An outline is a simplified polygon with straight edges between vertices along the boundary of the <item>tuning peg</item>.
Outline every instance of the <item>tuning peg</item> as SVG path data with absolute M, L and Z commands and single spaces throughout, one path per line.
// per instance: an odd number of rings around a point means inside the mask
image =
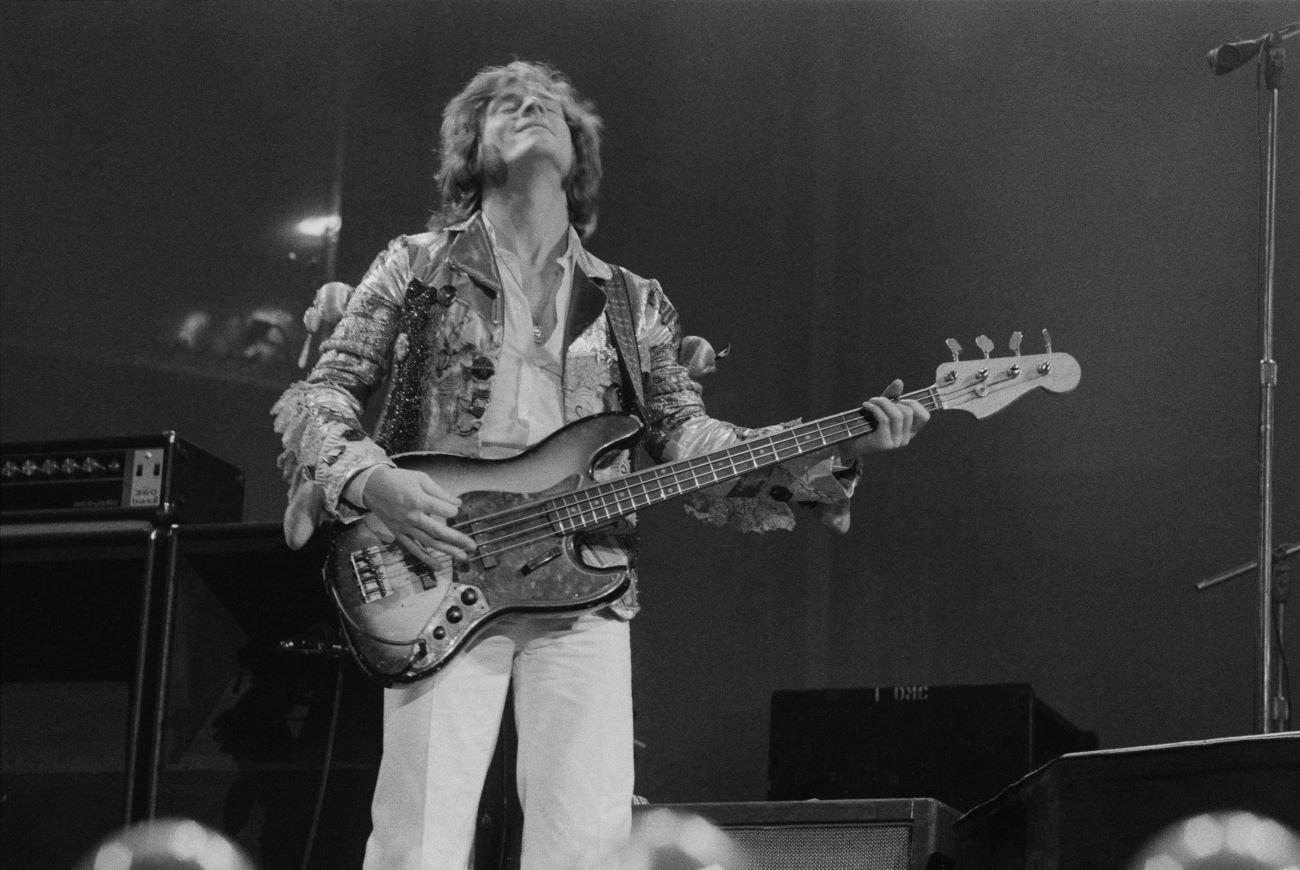
M 1045 327 L 1042 331 L 1043 338 L 1047 354 L 1052 354 L 1052 346 L 1050 334 Z M 1047 375 L 1051 370 L 1051 362 L 1048 360 L 1043 360 L 1036 369 L 1041 375 Z
M 995 348 L 993 343 L 986 335 L 982 334 L 975 339 L 975 343 L 984 354 L 985 359 L 989 359 L 991 351 Z
M 1023 336 L 1020 331 L 1014 331 L 1009 340 L 1009 346 L 1018 360 L 1021 356 L 1020 349 Z M 1013 378 L 1018 377 L 1022 371 L 1018 362 L 1017 362 L 1010 365 L 1007 370 L 1007 374 Z
M 948 338 L 945 343 L 952 354 L 954 363 L 960 361 L 960 355 L 962 352 L 962 346 L 953 338 Z

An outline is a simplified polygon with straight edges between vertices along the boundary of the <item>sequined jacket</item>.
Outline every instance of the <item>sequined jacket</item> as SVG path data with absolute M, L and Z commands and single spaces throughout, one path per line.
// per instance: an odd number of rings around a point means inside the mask
M 503 293 L 488 235 L 479 215 L 446 231 L 398 237 L 378 256 L 350 298 L 344 316 L 321 347 L 321 357 L 306 380 L 292 385 L 274 405 L 275 427 L 284 445 L 279 464 L 290 491 L 284 529 L 289 546 L 300 548 L 327 517 L 350 522 L 363 513 L 342 496 L 347 483 L 364 468 L 389 461 L 389 455 L 416 450 L 480 456 L 478 434 L 502 347 Z M 698 382 L 678 359 L 682 337 L 677 313 L 658 284 L 625 271 L 644 376 L 645 448 L 658 462 L 703 454 L 779 428 L 749 429 L 707 417 Z M 719 485 L 686 500 L 688 510 L 706 522 L 757 531 L 793 527 L 792 503 L 816 507 L 826 524 L 842 532 L 848 525 L 848 501 L 856 481 L 855 469 L 845 469 L 833 451 L 823 451 Z M 566 424 L 600 411 L 624 411 L 620 370 L 604 307 L 614 268 L 578 247 L 564 341 L 563 399 Z M 634 578 L 628 592 L 612 609 L 626 619 L 639 609 L 630 538 L 591 539 L 600 564 L 627 564 Z M 369 398 L 389 386 L 373 439 L 359 421 Z M 631 460 L 624 451 L 604 458 L 600 475 L 627 473 Z

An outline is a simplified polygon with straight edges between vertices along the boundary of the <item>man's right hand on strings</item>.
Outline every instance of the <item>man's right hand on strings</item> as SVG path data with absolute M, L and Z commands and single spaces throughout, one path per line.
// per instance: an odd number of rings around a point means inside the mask
M 443 554 L 457 560 L 466 560 L 476 547 L 473 539 L 449 526 L 447 521 L 456 515 L 462 502 L 423 472 L 381 466 L 374 471 L 366 482 L 363 494 L 364 504 L 387 528 L 403 548 L 433 568 L 440 567 L 437 554 Z

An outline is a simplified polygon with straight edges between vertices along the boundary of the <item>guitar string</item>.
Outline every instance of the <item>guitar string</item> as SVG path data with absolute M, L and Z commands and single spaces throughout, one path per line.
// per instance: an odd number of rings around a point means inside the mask
M 766 445 L 745 450 L 746 441 L 726 450 L 729 460 L 696 458 L 656 474 L 650 469 L 643 473 L 647 480 L 657 478 L 653 489 L 643 482 L 641 497 L 650 499 L 650 505 L 660 493 L 670 493 L 675 484 L 680 490 L 684 467 L 688 467 L 692 485 L 697 484 L 700 477 L 718 473 L 711 466 L 729 465 L 734 473 L 736 462 L 730 457 L 769 454 L 775 457 L 754 467 L 766 467 L 812 451 L 803 449 L 802 442 L 828 447 L 871 432 L 875 427 L 874 421 L 865 418 L 858 409 L 787 429 L 763 439 Z M 572 505 L 561 503 L 556 511 L 541 507 L 558 499 L 533 502 L 493 514 L 487 518 L 500 519 L 513 513 L 518 514 L 513 520 L 478 531 L 479 548 L 467 561 L 478 562 L 553 537 L 566 521 L 581 521 L 587 510 L 571 510 L 578 504 L 613 500 L 616 506 L 629 496 L 633 502 L 627 509 L 608 514 L 601 519 L 612 520 L 634 512 L 636 495 L 625 496 L 633 487 L 624 485 L 626 477 L 587 488 L 581 492 L 595 493 L 576 500 Z M 349 616 L 348 621 L 354 629 L 373 641 L 391 646 L 409 646 L 422 639 L 422 635 L 408 640 L 381 637 L 361 627 Z M 443 572 L 455 562 L 445 553 L 429 554 L 438 564 L 434 566 L 435 572 Z M 570 507 L 554 529 L 548 514 Z M 739 476 L 746 472 L 729 474 L 711 482 L 706 486 Z M 399 546 L 381 545 L 383 549 L 396 549 L 404 560 L 408 555 Z M 469 528 L 484 518 L 476 518 L 456 528 Z M 829 440 L 825 434 L 826 430 L 844 434 Z M 505 530 L 505 534 L 482 540 L 483 536 Z M 792 456 L 782 458 L 781 452 L 794 449 Z M 611 569 L 611 573 L 620 573 L 625 567 Z M 702 476 L 698 471 L 701 467 L 706 471 Z
M 730 448 L 728 460 L 695 457 L 679 465 L 649 469 L 641 474 L 606 482 L 586 489 L 587 495 L 567 503 L 562 499 L 573 498 L 572 494 L 510 508 L 453 525 L 457 529 L 472 531 L 480 538 L 504 530 L 508 533 L 481 541 L 479 551 L 467 561 L 480 561 L 550 538 L 555 532 L 548 517 L 555 509 L 536 510 L 539 506 L 554 502 L 565 514 L 561 521 L 579 519 L 588 512 L 580 506 L 599 501 L 621 501 L 629 498 L 634 502 L 627 510 L 609 514 L 601 519 L 612 520 L 636 511 L 635 499 L 640 497 L 652 504 L 659 495 L 681 486 L 682 478 L 690 477 L 692 485 L 725 463 L 734 467 L 733 457 L 754 456 L 762 452 L 776 453 L 776 458 L 755 467 L 763 467 L 793 458 L 780 456 L 781 451 L 796 447 L 795 456 L 808 452 L 801 448 L 800 441 L 825 441 L 817 449 L 867 434 L 875 428 L 875 422 L 862 417 L 860 408 L 783 430 L 763 440 L 762 448 L 745 441 Z M 976 392 L 976 387 L 962 387 L 944 392 L 933 386 L 902 396 L 898 399 L 916 398 L 930 411 L 942 406 L 941 398 L 954 398 L 964 392 Z M 434 570 L 444 570 L 455 562 L 449 555 L 438 553 L 430 556 L 438 562 Z M 829 429 L 844 429 L 848 434 L 827 442 L 822 432 Z M 473 527 L 489 520 L 507 520 L 484 528 Z M 725 475 L 707 486 L 730 479 L 731 475 Z M 630 493 L 637 485 L 643 489 L 639 495 Z M 499 545 L 496 549 L 484 552 L 486 546 Z M 502 542 L 532 535 L 508 544 Z M 523 526 L 530 521 L 539 521 L 531 526 Z
M 636 498 L 647 499 L 646 504 L 653 504 L 660 495 L 682 487 L 683 481 L 688 479 L 692 490 L 699 479 L 718 472 L 709 465 L 729 465 L 734 469 L 735 463 L 715 459 L 710 462 L 689 461 L 657 475 L 646 473 L 645 482 L 628 485 L 623 477 L 581 490 L 588 494 L 569 503 L 562 502 L 563 496 L 539 502 L 533 502 L 483 517 L 476 517 L 453 527 L 473 533 L 479 543 L 478 550 L 465 561 L 480 562 L 552 537 L 567 522 L 581 522 L 584 515 L 590 513 L 595 521 L 596 512 L 585 506 L 599 502 L 619 504 L 631 500 L 626 509 L 606 513 L 600 520 L 613 520 L 636 511 Z M 856 427 L 842 423 L 830 427 L 822 420 L 799 427 L 805 431 L 776 438 L 762 449 L 738 450 L 732 455 L 738 458 L 746 454 L 769 453 L 773 458 L 754 467 L 773 465 L 810 451 L 800 449 L 800 441 L 810 442 L 819 449 L 869 433 L 873 427 L 863 420 Z M 447 554 L 436 552 L 429 555 L 436 563 L 434 571 L 442 571 L 453 565 L 455 560 Z M 814 426 L 848 433 L 833 441 L 826 441 L 822 435 L 806 431 Z M 500 521 L 487 528 L 474 528 L 475 524 L 488 519 Z M 710 486 L 739 475 L 728 474 L 706 484 Z M 793 456 L 782 456 L 782 451 L 795 447 Z M 554 526 L 549 516 L 553 513 L 560 515 Z M 637 486 L 643 491 L 634 494 L 630 491 Z M 554 508 L 543 507 L 549 503 L 556 503 Z
M 531 513 L 522 513 L 503 522 L 477 532 L 488 536 L 486 544 L 498 545 L 512 537 L 551 526 L 550 516 L 555 514 L 555 523 L 562 532 L 564 523 L 587 525 L 624 516 L 640 507 L 652 505 L 666 496 L 694 491 L 733 479 L 758 468 L 763 468 L 870 432 L 873 427 L 846 422 L 822 423 L 813 430 L 783 435 L 760 446 L 729 451 L 727 456 L 705 461 L 691 460 L 660 472 L 629 480 L 622 478 L 597 484 L 583 491 L 558 496 L 545 502 L 528 505 L 539 509 Z M 542 526 L 520 528 L 530 520 L 539 520 Z M 834 437 L 827 437 L 826 432 L 834 433 Z
M 763 439 L 764 447 L 755 447 L 753 442 L 743 442 L 727 450 L 728 459 L 697 457 L 667 466 L 660 466 L 580 490 L 586 496 L 576 499 L 572 493 L 539 502 L 532 502 L 472 519 L 454 528 L 472 530 L 480 536 L 508 529 L 508 533 L 485 541 L 480 547 L 538 533 L 533 537 L 511 543 L 484 554 L 471 556 L 470 561 L 481 561 L 486 556 L 494 556 L 544 540 L 563 528 L 553 529 L 548 517 L 552 510 L 544 508 L 531 513 L 526 512 L 553 502 L 565 512 L 562 520 L 581 520 L 589 511 L 580 506 L 600 502 L 632 500 L 626 510 L 610 513 L 600 519 L 613 520 L 636 511 L 636 498 L 648 499 L 644 505 L 653 505 L 660 495 L 680 486 L 682 479 L 689 476 L 691 484 L 697 483 L 700 477 L 715 473 L 725 463 L 735 467 L 732 457 L 754 456 L 765 450 L 777 454 L 794 446 L 796 456 L 810 451 L 802 449 L 799 442 L 824 439 L 823 430 L 843 427 L 850 433 L 819 446 L 831 446 L 868 433 L 875 428 L 874 421 L 862 416 L 862 408 L 857 408 L 787 429 Z M 900 396 L 898 400 L 915 398 L 929 410 L 936 410 L 947 401 L 1019 378 L 1018 374 L 1008 373 L 999 379 L 944 390 L 938 384 Z M 485 528 L 473 529 L 475 523 L 506 518 L 510 519 Z M 775 460 L 761 462 L 755 468 L 778 464 L 794 456 L 778 456 Z M 705 485 L 710 486 L 741 474 L 727 474 Z M 638 485 L 643 489 L 639 495 L 631 493 Z M 539 521 L 530 527 L 520 527 L 532 520 Z M 850 428 L 856 421 L 857 432 Z
M 777 453 L 791 445 L 798 447 L 799 440 L 812 441 L 822 437 L 823 430 L 829 428 L 844 428 L 848 434 L 836 441 L 828 442 L 827 446 L 847 441 L 871 432 L 875 427 L 875 421 L 862 416 L 862 408 L 854 408 L 852 410 L 833 415 L 772 434 L 772 437 L 765 440 L 771 447 L 775 447 L 777 441 L 785 442 L 783 446 L 776 448 Z M 550 521 L 545 518 L 549 511 L 539 511 L 531 514 L 527 512 L 509 523 L 499 524 L 479 532 L 481 534 L 499 531 L 503 528 L 517 527 L 509 534 L 495 538 L 495 541 L 504 541 L 511 537 L 519 537 L 522 533 L 535 535 L 502 547 L 486 555 L 498 555 L 552 537 Z M 901 395 L 900 399 L 918 398 L 919 402 L 930 411 L 943 407 L 943 399 L 957 398 L 966 393 L 976 393 L 978 386 L 973 386 L 945 391 L 936 384 L 909 394 Z M 658 492 L 667 492 L 672 487 L 664 485 L 660 482 L 667 477 L 680 480 L 681 474 L 678 470 L 683 466 L 673 466 L 672 469 L 652 468 L 632 478 L 657 479 Z M 529 510 L 544 502 L 535 502 L 469 520 L 467 523 L 457 525 L 453 528 L 468 528 L 482 520 L 501 519 L 519 510 Z M 420 638 L 408 640 L 396 640 L 374 635 L 350 619 L 352 627 L 371 640 L 387 645 L 404 646 L 415 644 Z M 448 554 L 436 552 L 429 555 L 437 564 L 432 565 L 434 572 L 443 572 L 454 566 L 455 561 Z M 701 455 L 685 463 L 693 479 L 699 475 L 695 471 L 698 467 L 719 462 L 719 460 L 709 460 Z M 596 486 L 592 486 L 587 490 L 615 490 L 620 488 L 619 484 L 627 484 L 628 479 L 620 479 Z M 397 549 L 401 558 L 407 558 L 409 554 L 399 545 L 394 544 L 380 545 L 381 550 Z M 531 528 L 519 529 L 519 525 L 535 519 L 540 519 L 542 523 Z M 598 493 L 574 502 L 592 502 L 604 496 Z M 468 558 L 469 562 L 482 562 L 485 554 L 477 553 Z M 738 450 L 737 455 L 748 453 L 753 454 L 758 452 L 752 448 L 748 450 Z M 642 485 L 645 490 L 642 494 L 642 499 L 648 496 L 650 491 L 649 486 Z M 615 516 L 624 516 L 637 509 L 633 506 L 627 512 Z M 782 463 L 784 459 L 777 458 L 773 464 Z M 797 451 L 796 455 L 801 455 L 806 451 Z M 735 447 L 746 447 L 743 442 Z M 620 487 L 628 490 L 629 486 L 625 485 Z M 576 515 L 581 516 L 581 510 Z
M 745 441 L 725 451 L 729 457 L 739 457 L 746 453 L 757 455 L 767 453 L 776 456 L 754 467 L 766 467 L 784 461 L 780 452 L 794 448 L 792 458 L 811 451 L 802 448 L 801 441 L 813 444 L 818 448 L 840 443 L 870 432 L 875 428 L 874 421 L 864 418 L 859 409 L 797 426 L 769 436 L 764 447 L 745 450 Z M 476 533 L 480 539 L 478 550 L 467 561 L 480 562 L 552 537 L 566 519 L 581 521 L 586 510 L 569 510 L 554 529 L 548 517 L 552 510 L 537 508 L 557 499 L 550 499 L 540 502 L 533 502 L 493 514 L 489 518 L 499 519 L 513 513 L 519 514 L 511 522 L 501 523 Z M 656 476 L 651 469 L 644 473 L 647 479 L 655 479 L 654 496 L 670 492 L 675 484 L 679 489 L 685 473 L 678 470 L 688 466 L 692 485 L 702 476 L 696 469 L 705 468 L 705 475 L 718 473 L 708 467 L 723 464 L 723 460 L 697 457 Z M 630 492 L 631 487 L 622 485 L 626 477 L 587 488 L 584 492 L 598 491 L 577 501 L 572 505 L 559 504 L 559 509 L 572 508 L 578 504 L 613 500 L 617 506 L 626 497 L 619 491 Z M 422 639 L 422 635 L 406 640 L 382 637 L 365 629 L 348 615 L 347 620 L 355 630 L 375 642 L 391 646 L 410 646 Z M 446 553 L 436 552 L 429 556 L 438 563 L 433 567 L 435 572 L 443 572 L 455 562 Z M 633 503 L 626 509 L 602 517 L 611 520 L 632 513 L 636 508 L 635 495 L 631 495 Z M 650 499 L 647 504 L 654 503 L 651 486 L 643 483 L 641 497 Z M 380 547 L 387 550 L 396 549 L 403 560 L 409 556 L 399 545 L 388 544 Z M 826 430 L 847 433 L 830 440 L 823 434 Z M 706 485 L 741 476 L 742 472 L 725 476 Z M 481 541 L 482 535 L 502 531 L 506 533 Z M 483 518 L 475 519 L 456 527 L 467 528 Z M 625 567 L 611 569 L 611 573 L 620 573 Z M 736 462 L 726 461 L 734 472 Z M 666 484 L 661 481 L 669 478 L 673 480 Z M 490 551 L 488 546 L 500 544 Z M 409 579 L 405 585 L 415 585 Z
M 466 530 L 479 540 L 482 554 L 491 556 L 514 548 L 507 541 L 544 530 L 572 531 L 565 524 L 590 525 L 624 516 L 637 508 L 655 503 L 666 493 L 683 492 L 715 484 L 755 468 L 778 463 L 788 458 L 788 451 L 805 443 L 817 449 L 830 443 L 821 431 L 829 429 L 846 440 L 855 434 L 846 424 L 832 426 L 821 424 L 815 433 L 806 431 L 768 441 L 755 448 L 729 451 L 726 457 L 706 462 L 689 462 L 655 473 L 603 482 L 582 490 L 531 503 L 487 517 L 479 517 L 466 524 Z M 811 451 L 799 449 L 796 455 Z
M 669 465 L 659 466 L 542 501 L 513 506 L 494 513 L 476 517 L 454 528 L 479 535 L 487 534 L 517 525 L 521 519 L 513 514 L 549 503 L 555 503 L 559 509 L 584 513 L 580 506 L 594 502 L 625 498 L 618 491 L 630 492 L 640 486 L 642 499 L 650 495 L 650 487 L 672 477 L 675 484 L 688 476 L 693 482 L 701 477 L 700 470 L 704 469 L 706 474 L 716 473 L 716 469 L 728 465 L 735 466 L 736 460 L 751 461 L 759 454 L 765 452 L 779 453 L 793 446 L 798 448 L 801 440 L 824 438 L 821 431 L 846 427 L 854 420 L 866 421 L 868 428 L 863 432 L 855 432 L 818 446 L 830 446 L 872 431 L 874 423 L 861 417 L 861 409 L 854 409 L 776 432 L 764 438 L 738 443 L 722 451 L 727 457 L 709 456 L 692 457 Z M 922 396 L 938 405 L 938 400 L 928 394 L 934 392 L 932 388 L 903 396 L 899 399 Z M 497 525 L 470 527 L 497 519 L 508 520 Z M 764 462 L 756 467 L 779 463 L 793 457 L 783 456 L 770 463 Z M 712 485 L 729 478 L 725 476 L 706 485 Z M 671 485 L 659 487 L 660 491 L 671 489 Z
M 761 439 L 774 446 L 777 440 L 794 443 L 796 447 L 801 437 L 807 440 L 814 430 L 820 438 L 822 431 L 831 425 L 844 427 L 850 433 L 840 440 L 829 442 L 827 446 L 867 434 L 875 428 L 874 421 L 861 417 L 861 409 L 854 409 L 848 412 L 824 418 L 777 433 L 770 439 Z M 943 406 L 941 399 L 950 399 L 958 397 L 964 393 L 978 393 L 979 386 L 961 387 L 944 393 L 937 383 L 923 390 L 901 396 L 898 399 L 921 397 L 918 401 L 929 410 L 935 410 Z M 516 530 L 513 535 L 529 534 L 537 530 L 545 530 L 542 535 L 501 548 L 491 555 L 495 555 L 552 537 L 549 522 L 545 522 L 545 511 L 530 515 L 524 514 L 522 520 L 514 520 L 514 525 L 536 518 L 543 519 L 543 525 L 520 531 Z M 387 645 L 408 646 L 420 641 L 420 637 L 405 641 L 385 638 L 373 634 L 349 618 L 348 620 L 358 632 L 374 641 Z M 439 563 L 433 567 L 435 571 L 444 571 L 453 565 L 454 560 L 448 555 L 441 553 L 435 553 L 430 556 Z M 698 477 L 694 470 L 696 466 L 715 464 L 718 460 L 708 460 L 703 457 L 698 457 L 685 463 L 691 468 L 692 479 Z M 464 527 L 472 526 L 475 522 L 507 516 L 513 511 L 507 510 L 474 519 L 464 524 Z M 655 475 L 656 468 L 642 473 L 646 478 L 657 477 L 662 478 L 670 476 L 677 478 L 681 477 L 675 469 L 683 466 L 675 466 L 671 472 Z M 593 487 L 588 490 L 606 489 L 617 490 L 617 484 L 628 482 L 626 478 L 616 481 L 612 481 Z M 380 546 L 381 550 L 396 549 L 403 558 L 409 556 L 401 546 L 394 543 Z M 590 502 L 605 496 L 597 494 L 578 501 Z M 995 385 L 1003 380 L 1015 379 L 1014 375 L 983 385 L 986 387 Z M 493 527 L 485 531 L 491 531 L 507 528 L 513 524 L 505 524 Z M 512 510 L 535 507 L 537 503 L 531 503 Z M 476 555 L 471 557 L 470 561 L 482 561 L 482 556 Z M 852 420 L 857 420 L 857 431 L 853 431 Z M 668 491 L 669 487 L 660 485 L 660 491 Z M 642 493 L 643 498 L 648 496 L 649 489 Z M 753 450 L 746 451 L 742 450 L 738 453 L 757 452 Z M 773 464 L 785 461 L 778 458 Z M 627 513 L 635 511 L 634 505 Z M 340 612 L 346 612 L 346 608 L 340 608 Z M 801 450 L 794 455 L 803 455 Z M 841 422 L 831 423 L 838 418 Z M 497 540 L 506 540 L 505 536 Z

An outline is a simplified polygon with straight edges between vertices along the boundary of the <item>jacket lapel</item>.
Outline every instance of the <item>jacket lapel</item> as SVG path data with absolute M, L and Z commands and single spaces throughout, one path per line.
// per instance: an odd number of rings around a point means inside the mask
M 575 268 L 564 338 L 564 347 L 568 348 L 604 311 L 606 300 L 605 281 L 591 278 L 580 268 Z
M 464 224 L 451 243 L 448 251 L 447 264 L 452 273 L 450 282 L 456 289 L 459 296 L 487 320 L 494 320 L 494 306 L 503 289 L 489 239 L 480 214 Z
M 495 305 L 502 292 L 502 284 L 489 238 L 480 213 L 461 225 L 448 250 L 447 265 L 452 273 L 450 280 L 460 296 L 483 316 L 492 320 Z M 581 250 L 576 258 L 569 308 L 565 326 L 564 347 L 568 347 L 603 313 L 606 303 L 606 290 L 610 267 Z

